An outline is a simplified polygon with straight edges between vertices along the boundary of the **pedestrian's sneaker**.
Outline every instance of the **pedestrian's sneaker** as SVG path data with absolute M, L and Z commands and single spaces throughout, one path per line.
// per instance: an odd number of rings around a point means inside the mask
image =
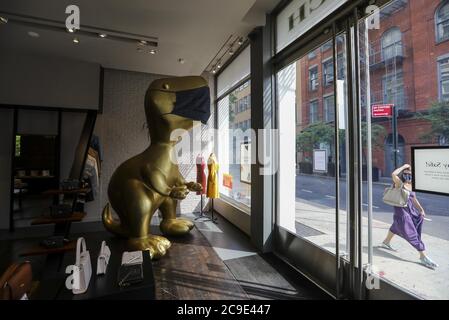
M 432 269 L 434 269 L 438 267 L 438 264 L 437 264 L 428 257 L 426 256 L 422 257 L 424 258 L 420 258 L 421 264 L 423 264 L 423 265 Z
M 393 247 L 392 248 L 391 244 L 388 244 L 384 242 L 382 242 L 381 247 L 388 250 L 396 252 L 398 251 Z

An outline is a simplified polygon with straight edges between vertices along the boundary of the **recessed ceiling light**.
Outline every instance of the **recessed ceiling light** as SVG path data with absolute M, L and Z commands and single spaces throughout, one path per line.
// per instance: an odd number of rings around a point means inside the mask
M 214 68 L 212 71 L 213 75 L 214 74 L 216 73 L 216 69 Z
M 38 38 L 40 37 L 39 33 L 33 31 L 29 31 L 28 34 L 29 36 L 34 38 Z
M 4 24 L 8 23 L 8 18 L 0 16 L 0 24 Z
M 107 36 L 108 35 L 104 33 L 100 33 L 99 36 L 101 38 L 106 38 Z
M 77 44 L 80 42 L 78 38 L 74 38 L 73 41 L 76 45 Z
M 150 51 L 149 49 L 149 53 L 153 55 L 156 54 L 156 50 L 155 49 L 151 49 Z

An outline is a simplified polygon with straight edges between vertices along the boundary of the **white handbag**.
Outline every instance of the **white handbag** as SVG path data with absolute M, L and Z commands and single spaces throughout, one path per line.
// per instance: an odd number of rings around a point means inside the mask
M 103 241 L 101 247 L 99 255 L 97 261 L 97 275 L 100 275 L 105 274 L 111 253 L 109 247 L 107 246 L 105 241 Z
M 401 185 L 401 188 L 396 188 L 394 184 L 393 186 L 386 188 L 384 192 L 383 198 L 383 202 L 389 205 L 397 207 L 407 207 L 408 197 L 409 199 L 410 192 L 407 190 Z
M 87 251 L 85 239 L 81 237 L 77 239 L 76 256 L 76 263 L 73 269 L 73 275 L 74 283 L 72 289 L 73 294 L 81 294 L 86 292 L 88 288 L 92 273 L 92 269 L 89 250 Z

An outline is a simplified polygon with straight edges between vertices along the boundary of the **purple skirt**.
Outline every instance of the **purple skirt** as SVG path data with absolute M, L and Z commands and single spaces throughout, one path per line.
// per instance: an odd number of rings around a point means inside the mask
M 415 193 L 411 192 L 407 203 L 407 207 L 394 207 L 394 221 L 390 229 L 392 233 L 401 237 L 410 243 L 416 250 L 420 251 L 425 251 L 425 246 L 421 239 L 422 228 L 423 224 L 424 218 L 418 211 L 415 207 L 413 203 L 413 198 L 415 197 Z

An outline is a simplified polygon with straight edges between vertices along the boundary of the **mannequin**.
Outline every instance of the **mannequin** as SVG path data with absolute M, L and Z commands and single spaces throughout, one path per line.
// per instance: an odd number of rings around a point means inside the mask
M 218 162 L 214 153 L 211 153 L 211 154 L 208 160 L 208 171 L 209 171 L 207 187 L 207 197 L 211 199 L 219 198 L 218 181 L 218 173 L 219 167 Z
M 208 172 L 207 191 L 207 197 L 211 199 L 211 210 L 210 208 L 212 222 L 217 223 L 217 218 L 214 218 L 214 210 L 213 203 L 214 199 L 219 198 L 218 181 L 218 173 L 219 167 L 217 159 L 214 153 L 211 153 L 208 160 L 208 168 L 209 174 Z
M 200 154 L 199 153 L 196 159 L 197 173 L 197 183 L 201 184 L 202 188 L 202 190 L 197 192 L 197 195 L 201 195 L 206 194 L 207 180 L 206 174 L 205 171 L 206 167 L 206 163 L 204 157 Z

